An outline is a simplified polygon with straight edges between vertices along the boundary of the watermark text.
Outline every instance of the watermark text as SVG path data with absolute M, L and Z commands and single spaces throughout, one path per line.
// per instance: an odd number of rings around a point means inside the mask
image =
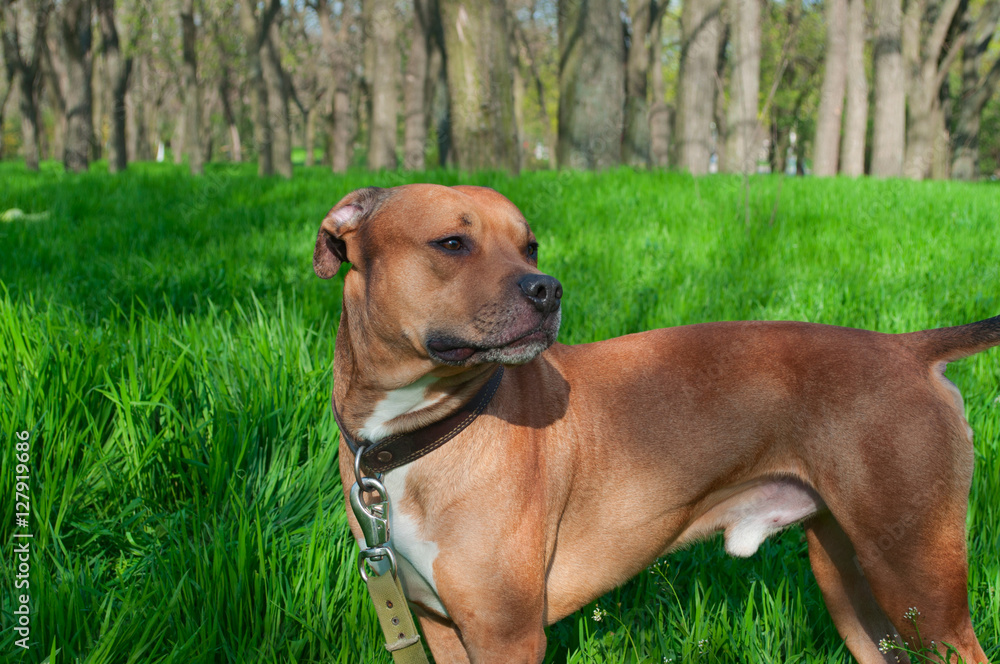
M 15 434 L 17 439 L 14 446 L 15 494 L 15 527 L 13 531 L 13 567 L 15 572 L 14 587 L 14 630 L 19 637 L 15 642 L 18 647 L 28 649 L 30 633 L 30 596 L 31 542 L 34 534 L 30 531 L 30 435 L 28 431 L 21 431 Z

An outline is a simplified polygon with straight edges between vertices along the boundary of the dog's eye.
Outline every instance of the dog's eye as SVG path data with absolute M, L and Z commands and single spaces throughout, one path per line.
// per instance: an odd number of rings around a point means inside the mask
M 460 237 L 450 237 L 437 242 L 437 244 L 447 251 L 454 252 L 460 251 L 465 247 Z
M 538 250 L 539 246 L 537 242 L 533 242 L 528 245 L 526 253 L 528 260 L 536 260 L 538 256 Z

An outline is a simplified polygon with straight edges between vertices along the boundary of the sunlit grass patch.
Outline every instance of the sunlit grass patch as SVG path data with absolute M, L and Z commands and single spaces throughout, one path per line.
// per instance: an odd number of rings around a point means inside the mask
M 50 168 L 31 176 L 17 166 L 0 163 L 0 209 L 48 216 L 0 224 L 0 416 L 6 441 L 0 465 L 0 490 L 12 495 L 11 432 L 28 429 L 33 441 L 32 525 L 35 541 L 31 662 L 59 650 L 53 661 L 127 662 L 292 661 L 389 662 L 367 596 L 354 570 L 355 545 L 346 528 L 329 404 L 340 279 L 324 282 L 312 275 L 311 256 L 318 222 L 331 206 L 352 188 L 415 181 L 493 185 L 521 207 L 541 241 L 540 267 L 565 285 L 562 342 L 579 343 L 661 326 L 734 319 L 796 319 L 896 332 L 968 322 L 1000 313 L 1000 192 L 995 185 L 752 178 L 748 198 L 739 178 L 693 178 L 671 173 L 533 173 L 514 179 L 504 175 L 443 172 L 330 175 L 322 169 L 303 170 L 291 181 L 257 179 L 254 167 L 210 166 L 205 178 L 193 179 L 171 165 L 137 165 L 121 176 L 92 173 L 74 177 Z M 548 662 L 849 662 L 809 568 L 801 530 L 793 528 L 765 544 L 748 560 L 731 559 L 714 540 L 679 552 L 549 629 Z M 989 656 L 1000 658 L 1000 363 L 994 351 L 951 365 L 948 376 L 962 389 L 976 440 L 976 467 L 969 512 L 970 596 L 974 622 Z M 7 501 L 0 536 L 11 542 L 13 504 Z M 0 631 L 0 652 L 13 653 L 13 633 Z M 13 607 L 11 594 L 3 594 L 5 625 Z M 11 560 L 4 556 L 0 573 L 11 580 Z

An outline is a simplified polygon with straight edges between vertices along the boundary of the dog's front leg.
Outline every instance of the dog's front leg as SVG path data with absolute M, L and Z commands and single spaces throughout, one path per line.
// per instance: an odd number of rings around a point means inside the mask
M 509 639 L 513 635 L 488 634 L 476 629 L 471 643 L 467 650 L 462 633 L 452 621 L 418 611 L 421 630 L 428 644 L 436 664 L 472 664 L 500 662 L 528 662 L 535 664 L 543 659 L 546 646 L 544 631 L 540 626 L 519 638 Z
M 416 614 L 420 624 L 421 631 L 437 664 L 469 664 L 470 660 L 458 630 L 454 623 L 450 620 L 416 609 Z
M 470 662 L 474 664 L 538 664 L 544 659 L 546 640 L 544 629 L 544 600 L 541 595 L 531 601 L 512 601 L 511 587 L 486 584 L 477 588 L 471 587 L 458 607 L 453 601 L 448 605 L 455 623 L 445 622 L 431 618 L 421 620 L 421 625 L 426 631 L 428 642 L 438 664 L 457 662 Z M 465 657 L 453 654 L 462 651 L 458 646 L 464 647 Z
M 440 596 L 457 630 L 457 634 L 472 664 L 537 664 L 543 661 L 546 647 L 545 627 L 546 589 L 546 547 L 542 524 L 524 516 L 524 512 L 516 510 L 511 513 L 519 520 L 492 522 L 476 519 L 463 533 L 461 546 L 444 548 L 434 566 Z M 465 659 L 440 659 L 429 633 L 428 640 L 439 664 Z M 442 631 L 434 626 L 435 636 Z
M 438 649 L 432 644 L 432 653 L 439 664 L 454 662 L 471 662 L 471 664 L 537 664 L 543 661 L 546 649 L 546 638 L 541 616 L 537 620 L 525 621 L 516 615 L 503 615 L 494 611 L 485 611 L 463 629 L 455 631 L 465 648 L 466 656 L 452 657 L 448 649 L 443 657 L 438 655 Z

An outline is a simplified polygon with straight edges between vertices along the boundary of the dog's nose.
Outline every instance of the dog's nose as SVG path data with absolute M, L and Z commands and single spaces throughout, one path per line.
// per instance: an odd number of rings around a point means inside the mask
M 549 275 L 541 274 L 526 274 L 518 282 L 521 290 L 540 312 L 547 314 L 556 311 L 559 307 L 562 294 L 562 287 L 559 281 Z

